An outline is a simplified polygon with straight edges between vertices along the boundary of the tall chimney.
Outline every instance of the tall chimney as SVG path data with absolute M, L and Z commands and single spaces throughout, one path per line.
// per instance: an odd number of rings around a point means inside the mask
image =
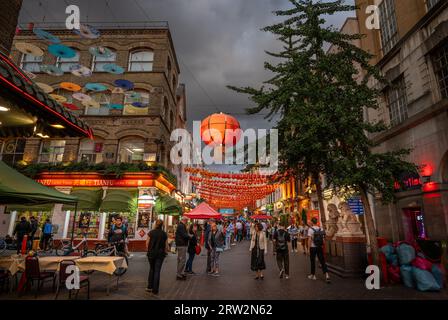
M 8 54 L 10 53 L 14 36 L 15 36 L 20 10 L 22 6 L 22 0 L 1 0 L 0 9 L 0 50 Z

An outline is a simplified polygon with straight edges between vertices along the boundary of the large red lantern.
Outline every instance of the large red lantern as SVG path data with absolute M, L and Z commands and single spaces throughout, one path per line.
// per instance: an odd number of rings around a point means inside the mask
M 236 144 L 239 140 L 241 136 L 240 124 L 235 118 L 229 115 L 222 113 L 217 114 L 213 114 L 208 117 L 202 121 L 201 126 L 201 139 L 208 145 L 215 145 L 232 146 Z

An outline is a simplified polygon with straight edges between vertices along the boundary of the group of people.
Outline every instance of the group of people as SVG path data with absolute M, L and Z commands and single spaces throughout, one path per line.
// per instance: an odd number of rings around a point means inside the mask
M 265 257 L 268 251 L 268 239 L 272 240 L 277 263 L 279 270 L 279 277 L 289 279 L 290 275 L 289 264 L 289 243 L 291 243 L 291 253 L 298 253 L 298 240 L 302 245 L 304 254 L 310 256 L 311 270 L 308 278 L 316 281 L 316 258 L 318 259 L 327 282 L 331 282 L 324 256 L 323 247 L 325 234 L 322 228 L 318 226 L 317 218 L 313 218 L 310 225 L 303 224 L 298 228 L 294 223 L 288 227 L 281 223 L 270 226 L 266 222 L 248 223 L 239 220 L 235 223 L 231 221 L 226 223 L 218 222 L 213 219 L 208 220 L 204 227 L 204 246 L 207 251 L 206 273 L 210 276 L 220 276 L 220 269 L 219 262 L 221 253 L 230 248 L 234 241 L 239 242 L 243 239 L 250 239 L 251 265 L 251 270 L 256 273 L 255 280 L 264 280 L 263 270 L 266 270 Z M 195 257 L 201 253 L 200 237 L 202 230 L 200 225 L 193 223 L 187 227 L 188 218 L 182 217 L 177 226 L 175 234 L 175 244 L 177 251 L 177 264 L 176 279 L 181 281 L 187 279 L 187 275 L 194 275 L 193 264 Z M 159 294 L 161 268 L 164 260 L 170 250 L 167 233 L 163 229 L 163 220 L 156 220 L 154 229 L 148 233 L 147 246 L 147 255 L 150 267 L 146 291 L 155 295 Z
M 22 216 L 19 221 L 16 225 L 13 232 L 13 238 L 16 237 L 16 246 L 17 254 L 19 254 L 21 250 L 23 241 L 26 235 L 28 240 L 26 245 L 27 249 L 31 249 L 35 238 L 38 231 L 41 231 L 40 244 L 40 249 L 46 250 L 48 246 L 49 240 L 51 239 L 53 232 L 53 226 L 50 219 L 46 219 L 41 228 L 39 228 L 39 221 L 33 216 L 30 217 L 29 222 L 25 216 Z
M 298 252 L 297 247 L 297 242 L 300 238 L 302 245 L 304 254 L 310 256 L 311 271 L 307 278 L 313 280 L 317 280 L 316 275 L 316 258 L 318 259 L 327 282 L 330 283 L 330 279 L 323 249 L 325 233 L 323 229 L 318 226 L 318 220 L 312 217 L 310 226 L 305 224 L 298 228 L 294 223 L 287 228 L 281 223 L 272 227 L 266 232 L 262 223 L 255 224 L 255 231 L 251 239 L 250 251 L 251 253 L 251 270 L 256 272 L 255 280 L 264 279 L 263 271 L 266 267 L 264 256 L 267 254 L 268 237 L 272 240 L 274 253 L 279 270 L 280 270 L 279 277 L 289 279 L 289 252 L 288 243 L 291 242 L 291 252 Z

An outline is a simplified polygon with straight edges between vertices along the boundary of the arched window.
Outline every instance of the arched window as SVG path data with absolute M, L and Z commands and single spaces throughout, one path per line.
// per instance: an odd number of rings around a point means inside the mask
M 79 161 L 83 161 L 87 162 L 91 164 L 94 164 L 103 162 L 103 148 L 104 144 L 102 140 L 98 139 L 93 140 L 89 139 L 85 139 L 81 141 L 79 151 Z
M 43 56 L 38 57 L 27 54 L 23 54 L 21 58 L 21 64 L 20 66 L 22 70 L 34 73 L 36 73 L 40 72 L 40 67 L 43 61 Z
M 71 58 L 64 58 L 58 57 L 57 60 L 56 66 L 60 68 L 63 72 L 70 72 L 70 67 L 79 64 L 80 59 L 80 55 L 79 51 L 75 50 L 76 54 L 75 57 Z
M 120 143 L 118 161 L 120 163 L 130 163 L 143 161 L 144 151 L 144 139 L 136 137 L 137 138 L 129 138 L 123 139 Z
M 104 72 L 104 68 L 103 70 L 104 65 L 108 64 L 115 63 L 117 58 L 117 54 L 116 51 L 112 50 L 113 49 L 107 48 L 111 51 L 111 55 L 108 57 L 101 57 L 93 56 L 92 63 L 92 71 L 97 72 Z
M 129 68 L 128 66 L 129 71 L 134 72 L 149 72 L 153 70 L 153 68 L 154 52 L 153 52 L 149 50 L 141 50 L 137 51 L 131 52 L 129 60 Z

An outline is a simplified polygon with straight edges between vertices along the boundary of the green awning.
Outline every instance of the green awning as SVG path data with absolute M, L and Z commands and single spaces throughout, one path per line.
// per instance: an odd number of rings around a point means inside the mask
M 136 212 L 137 208 L 137 203 L 138 189 L 108 189 L 105 198 L 103 199 L 99 210 L 102 212 Z
M 81 188 L 73 188 L 70 195 L 76 196 L 78 199 L 77 211 L 81 210 L 98 211 L 100 206 L 103 194 L 103 189 Z M 69 210 L 73 211 L 76 207 L 73 205 L 65 205 L 62 210 Z
M 31 205 L 51 203 L 60 203 L 65 204 L 72 203 L 72 204 L 77 202 L 77 198 L 72 195 L 68 195 L 58 191 L 55 189 L 46 187 L 23 175 L 7 165 L 4 162 L 0 161 L 0 204 L 10 204 Z
M 155 204 L 155 213 L 158 214 L 176 215 L 180 215 L 182 212 L 182 208 L 179 202 L 175 199 L 168 195 L 164 195 L 158 197 Z
M 27 212 L 25 211 L 32 212 L 49 212 L 53 210 L 54 206 L 54 204 L 48 204 L 32 205 L 34 206 L 28 205 L 19 205 L 14 204 L 10 205 L 7 205 L 6 211 L 10 212 L 14 211 L 23 212 Z

